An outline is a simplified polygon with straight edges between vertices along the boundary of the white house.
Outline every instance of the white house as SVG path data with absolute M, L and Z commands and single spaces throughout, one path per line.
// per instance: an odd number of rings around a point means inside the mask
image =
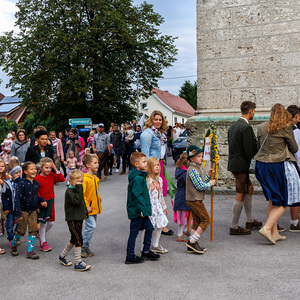
M 163 91 L 155 88 L 152 95 L 145 99 L 140 99 L 140 112 L 144 113 L 149 117 L 153 110 L 157 110 L 161 111 L 168 122 L 168 125 L 174 126 L 176 122 L 182 123 L 186 123 L 189 118 L 195 115 L 195 111 L 191 105 L 184 99 L 179 97 L 172 94 L 167 91 Z

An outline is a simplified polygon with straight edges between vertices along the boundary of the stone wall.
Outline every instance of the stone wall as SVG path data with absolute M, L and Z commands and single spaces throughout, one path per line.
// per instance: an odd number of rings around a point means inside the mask
M 299 1 L 293 0 L 270 1 L 266 0 L 197 0 L 197 38 L 198 76 L 198 114 L 205 116 L 227 115 L 231 116 L 240 114 L 239 108 L 241 101 L 248 100 L 256 102 L 257 106 L 256 115 L 269 115 L 270 107 L 278 101 L 284 105 L 295 104 L 300 104 L 299 92 L 300 76 L 300 8 Z
M 208 129 L 210 124 L 215 125 L 217 129 L 217 135 L 218 137 L 217 142 L 220 156 L 219 167 L 219 181 L 217 187 L 223 191 L 235 190 L 235 188 L 233 175 L 227 171 L 228 157 L 228 142 L 227 135 L 229 126 L 239 118 L 235 117 L 197 117 L 197 116 L 189 119 L 186 124 L 187 128 L 188 136 L 189 136 L 187 146 L 196 145 L 202 148 L 203 144 L 203 137 Z M 253 121 L 249 121 L 254 130 L 255 136 L 257 131 L 257 125 L 269 119 L 266 117 L 256 116 Z M 252 181 L 254 185 L 255 189 L 260 191 L 260 186 L 256 179 L 254 175 L 250 175 Z M 205 167 L 205 172 L 208 172 L 211 163 L 207 163 Z

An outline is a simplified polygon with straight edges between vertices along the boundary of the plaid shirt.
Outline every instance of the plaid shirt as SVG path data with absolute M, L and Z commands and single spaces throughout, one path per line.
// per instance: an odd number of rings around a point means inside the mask
M 207 190 L 212 186 L 210 182 L 210 178 L 207 174 L 204 178 L 204 180 L 202 180 L 200 173 L 196 170 L 194 169 L 190 171 L 190 177 L 192 182 L 194 186 L 198 191 L 202 191 Z

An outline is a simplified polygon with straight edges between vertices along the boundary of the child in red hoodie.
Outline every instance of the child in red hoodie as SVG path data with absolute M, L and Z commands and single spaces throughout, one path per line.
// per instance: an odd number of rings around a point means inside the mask
M 58 171 L 53 162 L 51 158 L 46 157 L 41 159 L 39 166 L 41 173 L 34 178 L 39 182 L 39 196 L 43 198 L 47 201 L 47 207 L 40 207 L 40 212 L 38 217 L 38 221 L 40 224 L 39 234 L 40 242 L 40 250 L 46 252 L 51 251 L 51 247 L 48 246 L 46 239 L 46 234 L 51 228 L 54 224 L 55 218 L 55 214 L 54 197 L 55 199 L 54 187 L 55 183 L 60 182 L 64 182 L 65 180 L 64 176 Z

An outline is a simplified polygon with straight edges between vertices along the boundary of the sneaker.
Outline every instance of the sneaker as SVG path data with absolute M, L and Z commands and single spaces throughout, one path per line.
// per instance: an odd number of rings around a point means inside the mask
M 187 248 L 187 253 L 191 253 L 189 254 L 193 253 L 197 253 L 195 251 L 188 247 Z
M 188 242 L 189 241 L 189 237 L 187 235 L 183 234 L 181 236 L 177 236 L 177 242 Z
M 29 252 L 27 252 L 27 256 L 25 257 L 32 259 L 39 259 L 39 257 L 33 250 Z
M 115 169 L 115 173 L 118 173 L 119 171 L 119 169 Z
M 295 226 L 291 224 L 290 227 L 289 231 L 292 232 L 300 232 L 300 223 L 298 222 L 299 223 Z
M 40 251 L 48 252 L 52 250 L 52 248 L 48 246 L 47 242 L 45 242 L 41 244 L 40 247 Z
M 85 258 L 88 257 L 94 256 L 94 253 L 87 247 L 82 247 L 81 252 L 81 257 Z
M 136 255 L 132 258 L 126 258 L 125 263 L 126 264 L 137 264 L 142 263 L 146 260 L 145 259 L 144 257 L 136 256 Z
M 0 248 L 0 254 L 5 254 L 5 249 Z
M 254 229 L 260 229 L 262 226 L 262 222 L 260 221 L 255 220 L 252 222 L 246 222 L 246 229 L 251 229 L 249 230 Z
M 239 227 L 236 229 L 230 228 L 230 233 L 228 234 L 233 235 L 247 235 L 251 234 L 251 233 L 250 229 L 246 229 L 241 227 Z
M 183 232 L 183 234 L 189 237 L 191 236 L 190 231 L 187 231 Z
M 278 232 L 282 232 L 286 231 L 286 228 L 282 227 L 277 224 L 277 228 Z
M 66 257 L 59 256 L 58 261 L 59 259 L 59 263 L 60 262 L 65 266 L 71 266 L 72 264 L 72 262 L 66 259 Z
M 157 247 L 151 246 L 151 251 L 155 253 L 159 253 L 163 254 L 168 253 L 168 250 L 164 248 L 160 245 Z
M 120 175 L 124 175 L 125 173 L 126 172 L 122 171 L 118 174 Z
M 150 251 L 146 253 L 143 250 L 142 255 L 142 256 L 145 260 L 149 259 L 147 260 L 155 261 L 159 260 L 160 256 L 160 255 L 155 253 L 150 250 Z
M 82 261 L 80 262 L 79 263 L 74 265 L 74 270 L 77 271 L 86 271 L 90 269 L 91 267 L 92 266 L 88 265 Z
M 11 254 L 14 256 L 18 256 L 17 246 L 12 246 L 11 242 L 10 241 L 10 246 Z
M 195 252 L 201 254 L 203 254 L 206 250 L 206 248 L 201 247 L 197 242 L 193 243 L 192 244 L 189 240 L 186 244 L 187 248 L 189 248 Z

